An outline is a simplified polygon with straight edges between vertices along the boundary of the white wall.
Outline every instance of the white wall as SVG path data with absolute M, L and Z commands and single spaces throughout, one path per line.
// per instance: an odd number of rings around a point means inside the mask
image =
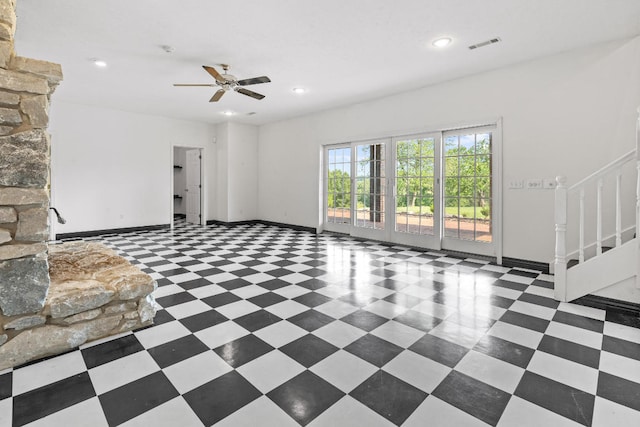
M 260 127 L 258 155 L 258 218 L 317 228 L 320 199 L 317 180 L 320 163 L 320 148 L 322 144 L 344 142 L 372 137 L 404 134 L 416 130 L 436 130 L 461 124 L 472 124 L 488 119 L 503 118 L 503 176 L 505 185 L 512 179 L 549 178 L 566 174 L 571 185 L 594 170 L 635 147 L 636 108 L 640 105 L 640 37 L 632 40 L 618 41 L 485 73 L 418 90 Z M 548 263 L 554 256 L 553 191 L 527 190 L 508 190 L 505 186 L 503 209 L 504 256 Z
M 216 141 L 218 161 L 217 166 L 217 219 L 226 222 L 231 222 L 257 219 L 258 185 L 257 181 L 258 173 L 258 130 L 256 126 L 228 122 L 216 126 Z
M 206 124 L 55 101 L 55 93 L 52 99 L 50 132 L 52 136 L 52 204 L 58 208 L 67 221 L 66 225 L 54 224 L 56 233 L 63 233 L 153 225 L 169 224 L 173 190 L 171 183 L 173 172 L 171 157 L 173 145 L 202 147 L 207 176 L 215 176 L 215 147 L 212 143 L 214 134 L 213 127 Z M 212 205 L 215 199 L 215 185 L 206 185 L 209 180 L 205 178 L 205 205 L 213 216 Z

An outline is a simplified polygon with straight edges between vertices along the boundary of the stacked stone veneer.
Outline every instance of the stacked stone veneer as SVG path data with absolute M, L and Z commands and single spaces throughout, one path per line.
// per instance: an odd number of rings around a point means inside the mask
M 74 271 L 81 275 L 75 278 L 67 273 L 50 282 L 47 250 L 49 207 L 50 142 L 47 132 L 50 96 L 62 79 L 61 65 L 15 56 L 13 39 L 16 25 L 15 0 L 0 0 L 0 370 L 38 357 L 63 351 L 90 340 L 150 323 L 146 297 L 153 289 L 155 282 L 122 259 L 116 261 L 113 254 L 98 249 L 76 248 L 89 260 L 109 259 L 108 269 L 101 263 L 93 269 L 79 260 Z M 131 292 L 126 290 L 136 282 L 139 291 Z M 97 309 L 97 301 L 101 301 L 105 308 Z M 65 296 L 71 299 L 69 303 L 60 302 Z M 128 279 L 117 275 L 133 275 Z M 88 256 L 89 252 L 102 254 Z M 70 259 L 71 255 L 65 255 L 63 259 Z

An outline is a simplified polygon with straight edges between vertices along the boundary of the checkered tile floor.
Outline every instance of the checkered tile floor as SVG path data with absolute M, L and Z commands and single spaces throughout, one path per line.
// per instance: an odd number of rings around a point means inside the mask
M 263 225 L 197 227 L 181 224 L 172 233 L 168 230 L 105 236 L 100 238 L 158 280 L 157 301 L 162 306 L 152 327 L 87 345 L 66 354 L 0 373 L 0 425 L 87 426 L 308 426 L 623 426 L 640 425 L 640 329 L 609 321 L 606 311 L 553 301 L 551 277 L 532 271 L 506 268 L 474 260 L 332 235 L 320 235 Z

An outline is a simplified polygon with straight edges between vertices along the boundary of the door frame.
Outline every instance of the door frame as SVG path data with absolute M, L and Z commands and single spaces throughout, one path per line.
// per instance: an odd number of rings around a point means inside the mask
M 171 144 L 170 149 L 170 162 L 169 167 L 170 171 L 169 180 L 170 185 L 169 188 L 169 219 L 170 229 L 174 228 L 174 164 L 175 166 L 174 149 L 177 148 L 191 150 L 199 150 L 201 158 L 200 165 L 200 225 L 202 226 L 206 225 L 207 211 L 207 207 L 208 205 L 206 197 L 207 192 L 206 167 L 206 149 L 203 147 L 193 146 L 178 144 Z
M 345 147 L 355 143 L 365 143 L 369 141 L 390 140 L 386 145 L 388 151 L 385 155 L 387 166 L 387 193 L 392 196 L 392 185 L 395 185 L 395 175 L 391 178 L 390 171 L 395 165 L 395 153 L 388 150 L 395 150 L 395 140 L 420 135 L 426 135 L 439 133 L 441 138 L 445 132 L 490 126 L 494 128 L 492 144 L 492 192 L 493 200 L 492 225 L 494 248 L 494 253 L 490 256 L 495 257 L 497 264 L 501 265 L 503 260 L 503 122 L 502 117 L 473 120 L 438 125 L 428 128 L 416 129 L 409 131 L 386 132 L 376 135 L 367 135 L 352 139 L 346 138 L 341 140 L 323 141 L 320 145 L 321 152 L 320 175 L 323 182 L 320 198 L 322 198 L 319 230 L 335 231 L 352 235 L 350 230 L 353 225 L 349 224 L 341 230 L 335 230 L 327 221 L 327 197 L 328 183 L 325 176 L 328 169 L 328 148 L 341 146 Z M 385 223 L 385 242 L 394 243 L 431 249 L 422 245 L 396 241 L 390 229 L 390 224 Z M 393 226 L 395 229 L 395 216 L 390 215 L 389 209 L 394 209 L 388 202 L 385 216 L 386 222 L 393 218 Z M 443 186 L 442 179 L 439 186 Z M 440 227 L 444 226 L 441 221 Z

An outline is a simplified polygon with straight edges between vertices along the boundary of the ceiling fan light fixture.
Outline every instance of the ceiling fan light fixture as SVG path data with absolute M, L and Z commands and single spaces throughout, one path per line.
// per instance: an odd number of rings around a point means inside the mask
M 442 37 L 435 39 L 432 43 L 433 46 L 439 48 L 443 48 L 448 46 L 452 42 L 452 38 L 448 37 Z
M 96 58 L 92 58 L 91 60 L 94 64 L 97 67 L 101 68 L 105 68 L 107 65 L 106 61 Z
M 235 115 L 235 112 L 228 110 L 224 111 L 223 110 L 222 114 L 229 117 Z
M 300 87 L 295 87 L 291 90 L 296 94 L 303 94 L 307 92 L 308 91 L 304 88 Z

